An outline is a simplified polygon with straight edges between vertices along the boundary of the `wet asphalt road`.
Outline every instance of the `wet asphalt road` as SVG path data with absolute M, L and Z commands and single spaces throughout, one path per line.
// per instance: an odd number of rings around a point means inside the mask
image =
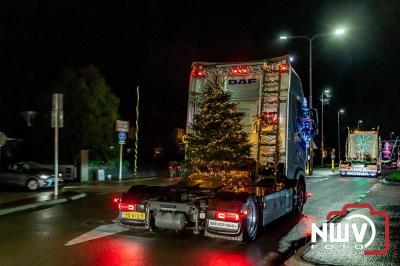
M 202 236 L 195 236 L 189 231 L 177 233 L 170 231 L 156 233 L 131 230 L 118 232 L 112 221 L 118 214 L 111 202 L 112 191 L 124 191 L 129 186 L 125 185 L 119 186 L 91 186 L 81 187 L 80 190 L 88 191 L 88 197 L 80 200 L 45 209 L 9 215 L 0 217 L 0 265 L 233 265 L 248 265 L 273 264 L 277 256 L 284 255 L 289 248 L 292 241 L 310 234 L 310 225 L 313 221 L 320 225 L 329 211 L 338 210 L 346 203 L 356 202 L 360 200 L 369 201 L 375 206 L 387 205 L 381 198 L 387 198 L 391 205 L 400 205 L 399 187 L 392 188 L 392 195 L 382 189 L 388 187 L 371 178 L 342 178 L 335 176 L 322 174 L 308 179 L 306 188 L 314 195 L 306 204 L 302 220 L 294 220 L 290 217 L 284 217 L 267 226 L 264 233 L 255 243 L 247 244 L 206 238 Z M 349 265 L 349 260 L 339 260 L 330 253 L 312 251 L 304 254 L 304 259 L 316 263 Z M 90 237 L 100 236 L 105 231 L 113 233 L 108 236 L 66 246 L 68 242 L 90 231 Z M 379 261 L 394 263 L 395 259 L 391 255 Z M 397 215 L 400 210 L 392 207 L 391 212 Z M 148 184 L 159 184 L 159 180 L 147 181 Z M 366 258 L 363 262 L 369 263 L 374 258 Z M 397 235 L 398 224 L 392 233 Z M 358 262 L 352 265 L 363 265 Z M 161 184 L 171 183 L 167 181 Z

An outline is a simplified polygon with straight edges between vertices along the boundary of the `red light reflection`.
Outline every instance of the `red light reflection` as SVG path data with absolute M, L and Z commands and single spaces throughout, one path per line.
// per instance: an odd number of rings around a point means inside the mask
M 244 266 L 248 266 L 253 265 L 246 255 L 245 254 L 229 252 L 225 251 L 209 251 L 207 252 L 202 252 L 202 257 L 204 258 L 199 265 L 210 266 Z
M 152 263 L 150 260 L 151 258 L 146 250 L 148 248 L 142 243 L 138 243 L 127 239 L 115 238 L 109 239 L 103 239 L 104 242 L 97 254 L 98 254 L 93 265 L 99 266 L 122 265 L 148 265 Z
M 312 215 L 306 215 L 302 217 L 302 218 L 298 224 L 299 228 L 303 231 L 305 236 L 310 236 L 311 234 L 311 224 L 317 222 L 317 217 L 316 217 Z

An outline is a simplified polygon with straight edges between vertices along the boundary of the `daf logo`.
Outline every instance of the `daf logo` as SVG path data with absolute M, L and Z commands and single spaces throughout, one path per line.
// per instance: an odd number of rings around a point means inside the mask
M 256 78 L 252 78 L 248 79 L 234 79 L 228 80 L 228 84 L 231 85 L 248 84 L 256 83 Z

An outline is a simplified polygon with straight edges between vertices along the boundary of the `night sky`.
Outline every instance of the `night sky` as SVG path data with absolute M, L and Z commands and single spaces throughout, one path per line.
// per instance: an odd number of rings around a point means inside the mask
M 22 118 L 18 111 L 31 109 L 33 98 L 43 92 L 48 91 L 51 84 L 64 68 L 78 67 L 93 64 L 99 67 L 115 94 L 121 99 L 120 112 L 123 119 L 134 120 L 135 104 L 135 89 L 138 84 L 141 88 L 141 137 L 156 141 L 170 135 L 173 128 L 185 126 L 187 97 L 191 61 L 233 61 L 261 59 L 289 54 L 295 57 L 294 67 L 302 79 L 304 91 L 308 96 L 308 46 L 305 40 L 292 40 L 285 42 L 279 40 L 279 34 L 304 35 L 312 36 L 317 33 L 330 32 L 340 25 L 349 31 L 341 39 L 330 37 L 317 39 L 314 43 L 313 56 L 313 83 L 314 105 L 319 108 L 318 96 L 323 88 L 330 87 L 333 91 L 333 99 L 326 109 L 326 134 L 329 146 L 336 145 L 336 112 L 339 107 L 346 108 L 346 113 L 342 117 L 343 126 L 355 126 L 357 120 L 362 119 L 366 128 L 380 126 L 384 138 L 390 130 L 400 133 L 400 123 L 398 118 L 400 51 L 399 16 L 400 2 L 396 1 L 235 1 L 212 3 L 216 1 L 114 1 L 85 3 L 81 0 L 51 1 L 14 1 L 2 1 L 0 8 L 0 63 L 1 91 L 0 130 L 16 135 L 15 121 Z

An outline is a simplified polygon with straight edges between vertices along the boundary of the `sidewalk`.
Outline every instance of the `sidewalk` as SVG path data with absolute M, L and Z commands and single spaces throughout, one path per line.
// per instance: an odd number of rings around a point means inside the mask
M 20 198 L 16 197 L 16 200 L 12 200 L 5 198 L 0 199 L 0 216 L 12 213 L 40 208 L 47 207 L 57 204 L 79 199 L 85 197 L 86 197 L 86 193 L 72 192 L 74 191 L 66 192 L 61 192 L 60 190 L 60 194 L 56 197 L 53 192 L 44 193 L 44 194 L 37 193 L 36 196 L 30 194 L 26 197 Z

